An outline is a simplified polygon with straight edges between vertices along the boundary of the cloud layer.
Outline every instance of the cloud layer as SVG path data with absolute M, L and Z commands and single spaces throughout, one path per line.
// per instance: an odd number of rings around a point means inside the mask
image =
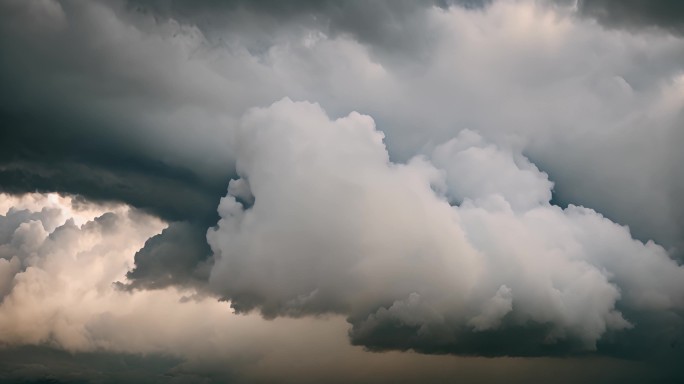
M 340 316 L 321 316 L 309 318 L 265 320 L 257 314 L 239 315 L 231 313 L 229 306 L 191 290 L 181 291 L 174 289 L 123 291 L 114 283 L 125 278 L 126 270 L 132 265 L 135 248 L 143 243 L 144 238 L 162 230 L 165 223 L 120 204 L 104 206 L 60 196 L 32 194 L 19 197 L 3 195 L 0 220 L 3 236 L 1 265 L 6 266 L 8 251 L 15 255 L 11 271 L 2 275 L 3 297 L 0 303 L 0 357 L 0 379 L 8 383 L 32 381 L 117 383 L 123 381 L 146 383 L 246 383 L 387 382 L 445 382 L 457 377 L 467 381 L 492 382 L 527 382 L 539 378 L 570 383 L 578 381 L 605 382 L 639 380 L 675 380 L 682 375 L 668 365 L 653 367 L 641 362 L 591 358 L 577 359 L 491 359 L 420 355 L 415 353 L 369 353 L 348 343 L 346 322 Z M 509 293 L 500 289 L 492 300 L 487 301 L 473 327 L 497 327 L 494 323 L 481 321 L 496 316 Z M 390 312 L 409 315 L 415 308 L 410 297 L 403 306 L 397 303 Z M 306 109 L 317 111 L 315 107 L 305 104 Z
M 41 355 L 47 365 L 69 360 L 60 350 L 107 363 L 120 358 L 175 373 L 163 380 L 270 381 L 254 372 L 261 363 L 290 373 L 300 356 L 311 373 L 322 357 L 311 351 L 344 349 L 346 367 L 370 369 L 359 346 L 373 351 L 410 350 L 425 353 L 489 356 L 583 356 L 600 366 L 598 355 L 657 362 L 663 378 L 682 377 L 675 364 L 681 358 L 684 303 L 684 178 L 681 171 L 684 116 L 684 44 L 681 5 L 667 1 L 552 0 L 360 1 L 136 1 L 5 0 L 0 3 L 0 190 L 0 249 L 0 330 L 1 355 Z M 376 362 L 418 361 L 414 354 L 387 353 Z M 312 350 L 286 357 L 293 346 Z M 402 378 L 405 373 L 382 371 L 384 377 Z M 310 327 L 321 341 L 304 337 Z

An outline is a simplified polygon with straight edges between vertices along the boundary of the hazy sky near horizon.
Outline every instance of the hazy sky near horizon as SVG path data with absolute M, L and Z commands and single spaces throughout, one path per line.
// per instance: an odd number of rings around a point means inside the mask
M 168 382 L 172 383 L 277 382 L 519 382 L 561 380 L 568 382 L 681 382 L 684 373 L 684 207 L 684 6 L 678 1 L 607 0 L 295 1 L 114 1 L 0 0 L 0 382 Z

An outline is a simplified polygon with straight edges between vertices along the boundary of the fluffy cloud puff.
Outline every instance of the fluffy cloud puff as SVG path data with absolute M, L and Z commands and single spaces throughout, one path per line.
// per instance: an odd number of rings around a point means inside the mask
M 0 273 L 0 353 L 9 356 L 0 372 L 0 379 L 9 382 L 30 378 L 45 379 L 45 368 L 49 378 L 69 381 L 92 380 L 114 382 L 127 378 L 96 371 L 110 362 L 116 372 L 125 370 L 132 375 L 131 367 L 121 367 L 121 358 L 134 360 L 153 354 L 144 365 L 153 372 L 160 367 L 154 361 L 154 357 L 168 360 L 159 376 L 148 372 L 132 378 L 137 382 L 234 382 L 273 381 L 258 374 L 261 365 L 282 365 L 285 358 L 277 353 L 293 348 L 338 349 L 344 338 L 345 325 L 341 319 L 267 322 L 256 316 L 235 316 L 228 306 L 214 298 L 201 296 L 192 290 L 179 292 L 173 289 L 128 292 L 120 289 L 119 281 L 126 282 L 125 274 L 132 268 L 134 255 L 146 240 L 161 232 L 167 224 L 158 219 L 121 204 L 106 205 L 87 202 L 79 198 L 37 194 L 10 196 L 2 194 L 0 200 Z M 64 350 L 96 365 L 105 363 L 94 372 L 67 359 L 68 368 L 53 367 L 56 352 L 49 348 Z M 24 359 L 18 367 L 9 363 L 13 354 L 29 353 L 30 361 L 46 365 L 41 369 L 26 365 Z M 342 343 L 343 356 L 353 356 L 357 351 Z M 312 339 L 289 335 L 312 334 Z M 305 352 L 302 356 L 317 360 Z M 131 358 L 119 354 L 135 354 Z
M 661 246 L 632 239 L 628 228 L 614 223 L 589 208 L 571 205 L 564 209 L 550 203 L 552 182 L 520 153 L 493 145 L 474 132 L 465 131 L 425 156 L 414 157 L 405 164 L 392 162 L 371 117 L 355 113 L 332 121 L 317 104 L 291 102 L 287 98 L 267 108 L 253 109 L 242 120 L 235 138 L 238 179 L 232 181 L 218 208 L 221 220 L 207 235 L 216 259 L 210 278 L 210 287 L 230 301 L 238 312 L 257 309 L 267 317 L 336 313 L 345 315 L 353 326 L 350 335 L 352 342 L 376 349 L 398 348 L 434 352 L 495 355 L 503 354 L 526 355 L 593 351 L 606 335 L 628 333 L 637 326 L 626 313 L 668 311 L 681 314 L 684 304 L 684 269 L 676 264 Z
M 114 206 L 110 211 L 104 207 L 91 206 L 81 210 L 72 208 L 71 199 L 57 197 L 53 195 L 43 196 L 37 195 L 30 203 L 14 205 L 0 221 L 3 231 L 9 235 L 0 246 L 0 268 L 2 275 L 3 297 L 0 306 L 0 326 L 5 330 L 0 337 L 3 343 L 14 344 L 30 343 L 35 344 L 52 342 L 70 349 L 85 349 L 91 341 L 86 324 L 89 313 L 102 311 L 112 304 L 108 302 L 114 293 L 111 284 L 132 266 L 130 258 L 146 239 L 163 229 L 163 223 L 157 219 L 129 209 L 124 206 Z M 71 308 L 83 307 L 80 311 Z M 31 207 L 42 206 L 39 210 Z

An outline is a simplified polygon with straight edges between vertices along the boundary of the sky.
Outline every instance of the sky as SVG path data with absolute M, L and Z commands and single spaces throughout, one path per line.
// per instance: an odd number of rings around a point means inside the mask
M 676 0 L 347 0 L 343 1 L 151 0 L 0 0 L 0 371 L 2 383 L 496 383 L 500 382 L 679 383 L 684 379 L 684 151 L 684 3 Z

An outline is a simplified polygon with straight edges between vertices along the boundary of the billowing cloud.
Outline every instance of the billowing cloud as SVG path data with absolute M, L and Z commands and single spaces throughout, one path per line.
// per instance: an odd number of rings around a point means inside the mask
M 353 15 L 367 11 L 360 3 L 296 5 L 284 10 L 263 5 L 224 4 L 215 9 L 210 2 L 137 5 L 133 3 L 4 2 L 2 30 L 2 124 L 1 187 L 9 192 L 58 191 L 87 195 L 91 199 L 123 201 L 172 221 L 187 222 L 199 230 L 216 223 L 215 207 L 233 173 L 234 155 L 228 149 L 236 122 L 251 107 L 268 105 L 284 97 L 318 102 L 333 115 L 344 115 L 353 109 L 372 115 L 386 136 L 391 156 L 405 161 L 427 144 L 446 141 L 464 128 L 485 132 L 495 140 L 518 145 L 553 179 L 560 202 L 589 205 L 630 228 L 642 241 L 653 239 L 673 250 L 680 246 L 682 216 L 676 145 L 680 125 L 682 40 L 661 34 L 628 34 L 604 29 L 587 20 L 574 18 L 571 6 L 550 7 L 535 2 L 502 0 L 482 8 L 418 6 L 412 3 L 391 6 L 378 1 L 377 18 L 387 20 L 395 48 L 389 49 L 346 20 L 358 20 Z M 195 250 L 198 265 L 207 260 L 203 248 Z M 636 146 L 645 156 L 632 157 Z M 158 286 L 151 274 L 147 284 Z
M 677 265 L 660 245 L 634 240 L 626 229 L 590 209 L 572 205 L 564 209 L 550 204 L 552 182 L 521 154 L 499 148 L 472 131 L 463 131 L 455 139 L 436 147 L 430 157 L 419 156 L 404 164 L 391 162 L 380 133 L 370 117 L 355 113 L 332 121 L 318 105 L 292 102 L 286 99 L 264 109 L 254 109 L 244 117 L 236 138 L 237 171 L 241 178 L 233 181 L 219 206 L 220 222 L 207 234 L 216 258 L 209 285 L 241 312 L 257 309 L 267 317 L 336 313 L 346 315 L 353 326 L 350 335 L 353 342 L 373 348 L 494 355 L 534 355 L 593 351 L 609 334 L 628 335 L 640 313 L 671 311 L 680 325 L 684 301 L 684 268 Z M 681 338 L 679 333 L 665 335 L 666 344 Z M 636 316 L 632 322 L 621 311 Z
M 190 290 L 181 291 L 173 289 L 122 291 L 114 283 L 125 279 L 126 270 L 132 265 L 135 249 L 145 238 L 161 231 L 165 223 L 120 204 L 105 206 L 70 197 L 32 194 L 19 197 L 3 195 L 0 224 L 11 233 L 2 239 L 0 265 L 5 265 L 9 250 L 19 262 L 9 275 L 0 275 L 5 289 L 0 306 L 0 380 L 7 383 L 42 382 L 68 383 L 79 382 L 117 383 L 123 381 L 142 383 L 314 383 L 324 381 L 335 383 L 358 382 L 445 382 L 455 377 L 483 382 L 526 382 L 541 378 L 551 380 L 563 371 L 559 382 L 628 380 L 632 378 L 667 379 L 679 377 L 670 370 L 654 369 L 648 365 L 615 359 L 493 359 L 434 356 L 398 352 L 372 353 L 348 344 L 346 320 L 338 316 L 322 316 L 310 318 L 264 320 L 258 314 L 238 315 L 232 313 L 228 305 Z M 499 300 L 488 301 L 480 319 L 495 316 Z M 500 290 L 494 297 L 507 298 L 506 290 Z M 477 320 L 480 328 L 487 324 Z
M 681 174 L 684 113 L 684 50 L 680 7 L 672 2 L 520 0 L 292 2 L 254 1 L 6 1 L 0 2 L 0 189 L 0 214 L 0 287 L 5 325 L 19 329 L 0 336 L 20 356 L 33 347 L 51 368 L 64 357 L 46 346 L 108 361 L 130 353 L 171 354 L 170 360 L 140 359 L 151 366 L 186 364 L 217 372 L 216 381 L 255 376 L 227 375 L 215 355 L 234 362 L 262 332 L 276 339 L 320 325 L 320 334 L 337 332 L 333 344 L 301 342 L 328 351 L 352 343 L 377 351 L 397 350 L 494 356 L 515 355 L 602 354 L 663 362 L 665 380 L 681 357 L 684 236 L 684 179 Z M 293 347 L 294 340 L 255 353 L 285 372 L 297 356 L 269 358 Z M 188 332 L 200 323 L 215 333 Z M 163 320 L 169 312 L 178 313 L 179 322 Z M 231 326 L 247 336 L 235 340 Z M 228 369 L 245 373 L 244 363 Z M 406 377 L 382 371 L 385 377 Z

